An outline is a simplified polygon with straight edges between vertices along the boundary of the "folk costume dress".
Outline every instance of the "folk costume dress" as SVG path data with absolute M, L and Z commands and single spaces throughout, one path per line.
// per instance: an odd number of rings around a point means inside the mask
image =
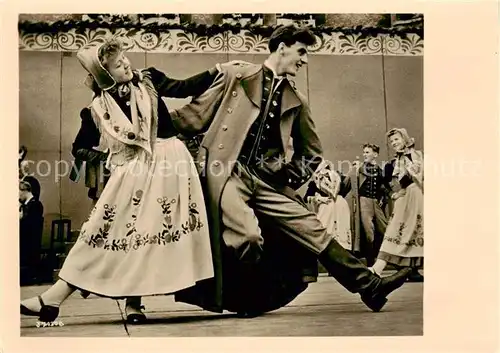
M 381 247 L 378 258 L 399 266 L 421 267 L 423 263 L 424 250 L 423 193 L 423 153 L 411 147 L 400 153 L 397 153 L 396 158 L 391 163 L 386 165 L 385 172 L 392 179 L 393 191 L 401 190 L 403 195 L 395 200 L 392 214 L 389 220 L 388 224 Z
M 347 202 L 344 197 L 345 196 L 342 184 L 342 176 L 332 169 L 324 168 L 322 164 L 314 174 L 305 195 L 306 200 L 308 204 L 308 208 L 317 214 L 318 218 L 323 225 L 338 243 L 348 250 L 352 250 L 352 239 L 350 223 L 350 210 Z M 319 197 L 328 197 L 328 202 L 319 202 Z
M 212 82 L 215 76 L 207 71 L 184 81 L 172 80 L 153 67 L 135 73 L 132 81 L 116 89 L 103 90 L 95 96 L 90 107 L 94 125 L 86 129 L 99 134 L 109 150 L 106 166 L 111 172 L 110 179 L 82 228 L 78 240 L 69 253 L 59 275 L 61 279 L 78 288 L 103 296 L 117 298 L 121 297 L 169 294 L 194 285 L 199 281 L 213 277 L 213 267 L 207 217 L 202 190 L 197 172 L 190 153 L 179 139 L 171 123 L 170 116 L 161 96 L 182 97 L 201 94 Z M 78 58 L 95 79 L 104 69 L 98 63 L 97 50 L 88 52 Z

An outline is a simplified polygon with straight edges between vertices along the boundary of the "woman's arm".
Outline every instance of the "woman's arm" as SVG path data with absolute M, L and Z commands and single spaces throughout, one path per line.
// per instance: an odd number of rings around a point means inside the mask
M 146 70 L 151 74 L 151 78 L 154 86 L 157 91 L 159 96 L 165 97 L 182 98 L 186 98 L 192 96 L 199 96 L 211 86 L 219 72 L 215 67 L 201 73 L 195 75 L 183 80 L 179 80 L 168 77 L 162 72 L 152 67 Z

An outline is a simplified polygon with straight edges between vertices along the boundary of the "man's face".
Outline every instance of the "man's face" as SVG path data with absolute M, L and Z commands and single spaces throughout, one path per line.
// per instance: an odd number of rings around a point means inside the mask
M 19 200 L 24 203 L 27 199 L 29 195 L 29 192 L 25 190 L 21 187 L 19 189 Z
M 279 75 L 283 75 L 287 74 L 295 77 L 299 69 L 304 65 L 308 63 L 307 50 L 307 46 L 303 43 L 297 42 L 291 46 L 287 46 L 283 43 L 281 43 L 278 49 L 279 58 L 279 62 L 277 66 L 278 71 L 277 74 Z
M 365 147 L 363 150 L 363 154 L 364 160 L 366 163 L 370 163 L 374 161 L 377 157 L 378 155 L 379 154 L 375 152 L 369 147 Z
M 129 81 L 133 78 L 133 74 L 130 63 L 129 59 L 125 56 L 123 52 L 122 52 L 110 58 L 107 63 L 107 70 L 115 80 L 118 83 L 124 83 Z

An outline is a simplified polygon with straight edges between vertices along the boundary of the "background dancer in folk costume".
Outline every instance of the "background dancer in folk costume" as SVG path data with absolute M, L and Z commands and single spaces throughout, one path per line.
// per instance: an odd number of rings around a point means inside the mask
M 38 180 L 30 170 L 29 164 L 34 162 L 25 159 L 29 151 L 25 146 L 21 146 L 19 150 L 19 157 L 18 161 L 19 173 L 19 186 L 20 192 L 19 199 L 20 221 L 19 225 L 20 243 L 20 281 L 21 285 L 37 283 L 41 277 L 40 269 L 42 248 L 42 238 L 44 218 L 43 207 L 40 199 L 41 187 Z
M 41 321 L 52 321 L 58 316 L 60 304 L 77 288 L 102 296 L 114 298 L 135 297 L 127 302 L 128 313 L 144 318 L 140 306 L 140 296 L 172 293 L 194 285 L 199 281 L 213 277 L 213 269 L 208 226 L 203 194 L 196 169 L 190 154 L 182 142 L 175 137 L 178 133 L 173 127 L 167 108 L 161 97 L 185 97 L 198 95 L 211 85 L 218 72 L 214 68 L 183 81 L 171 79 L 155 68 L 133 71 L 119 41 L 113 40 L 98 46 L 82 48 L 76 57 L 90 74 L 87 82 L 95 92 L 91 107 L 92 119 L 86 119 L 89 148 L 102 136 L 109 151 L 105 165 L 111 172 L 111 176 L 87 220 L 82 226 L 78 240 L 70 252 L 59 274 L 60 280 L 39 296 L 21 302 L 21 314 L 39 316 Z
M 33 163 L 33 161 L 25 160 L 28 153 L 28 149 L 24 146 L 21 146 L 19 150 L 19 157 L 18 161 L 19 173 L 19 180 L 28 182 L 31 186 L 31 191 L 35 199 L 40 200 L 41 188 L 40 184 L 38 180 L 30 170 L 29 164 Z
M 320 260 L 327 270 L 349 291 L 360 294 L 363 302 L 374 311 L 380 311 L 387 300 L 386 296 L 401 286 L 410 272 L 406 268 L 389 277 L 381 278 L 372 272 L 338 243 L 305 204 L 298 202 L 294 196 L 296 190 L 307 181 L 322 159 L 322 149 L 307 101 L 289 82 L 285 75 L 295 76 L 298 70 L 307 63 L 307 47 L 315 43 L 315 37 L 308 29 L 285 26 L 275 30 L 269 41 L 269 48 L 271 53 L 263 65 L 247 64 L 222 65 L 222 73 L 208 90 L 183 108 L 177 110 L 173 121 L 179 129 L 205 132 L 198 157 L 205 169 L 202 173 L 206 189 L 207 204 L 210 210 L 212 232 L 221 236 L 227 253 L 252 267 L 258 264 L 266 252 L 267 243 L 260 228 L 259 217 L 267 219 L 290 240 L 304 248 Z M 290 162 L 284 163 L 285 150 L 292 137 L 294 152 Z
M 363 145 L 363 154 L 364 160 L 362 164 L 358 161 L 354 161 L 354 168 L 352 168 L 345 183 L 347 189 L 352 193 L 352 201 L 351 206 L 353 222 L 353 249 L 355 254 L 366 259 L 367 266 L 373 266 L 377 257 L 387 225 L 387 219 L 384 211 L 386 204 L 386 198 L 391 187 L 384 177 L 384 172 L 378 165 L 376 159 L 380 150 L 378 145 L 368 143 Z
M 41 253 L 41 247 L 44 217 L 44 209 L 42 204 L 38 198 L 34 195 L 31 184 L 27 181 L 19 180 L 19 200 L 20 204 L 19 211 L 19 227 L 20 281 L 21 285 L 36 283 L 39 272 Z
M 345 197 L 348 191 L 345 182 L 347 177 L 334 170 L 333 165 L 329 162 L 323 161 L 314 174 L 304 197 L 305 197 L 309 209 L 317 214 L 319 219 L 328 232 L 332 234 L 333 238 L 348 251 L 352 251 L 352 239 L 350 223 L 351 213 Z
M 410 138 L 405 128 L 393 128 L 387 134 L 389 143 L 396 153 L 395 158 L 385 167 L 385 176 L 391 179 L 392 191 L 391 197 L 394 201 L 394 206 L 377 260 L 372 269 L 376 273 L 380 274 L 388 263 L 398 266 L 412 267 L 412 273 L 409 278 L 410 281 L 423 281 L 423 277 L 418 272 L 418 268 L 423 265 L 424 248 L 423 215 L 423 168 L 424 164 L 422 151 L 414 149 L 414 139 Z
M 93 122 L 93 119 L 90 107 L 84 107 L 80 112 L 81 126 L 73 143 L 71 153 L 75 159 L 73 168 L 71 169 L 70 180 L 78 182 L 84 170 L 84 175 L 85 185 L 88 189 L 88 195 L 94 207 L 110 176 L 110 172 L 105 167 L 106 161 L 108 157 L 108 153 L 105 146 L 103 146 L 104 142 L 96 126 Z M 82 169 L 85 164 L 85 170 Z

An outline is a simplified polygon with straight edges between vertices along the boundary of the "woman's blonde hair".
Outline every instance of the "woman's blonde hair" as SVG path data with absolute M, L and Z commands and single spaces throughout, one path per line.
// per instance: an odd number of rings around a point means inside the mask
M 123 42 L 116 38 L 111 38 L 106 41 L 99 49 L 98 56 L 99 61 L 100 61 L 104 68 L 108 69 L 107 65 L 110 59 L 114 58 L 117 55 L 123 51 Z
M 411 148 L 415 146 L 415 142 L 414 138 L 411 138 L 405 128 L 394 128 L 390 130 L 389 130 L 386 135 L 388 140 L 392 135 L 399 134 L 402 138 L 405 144 L 406 149 L 407 148 Z

